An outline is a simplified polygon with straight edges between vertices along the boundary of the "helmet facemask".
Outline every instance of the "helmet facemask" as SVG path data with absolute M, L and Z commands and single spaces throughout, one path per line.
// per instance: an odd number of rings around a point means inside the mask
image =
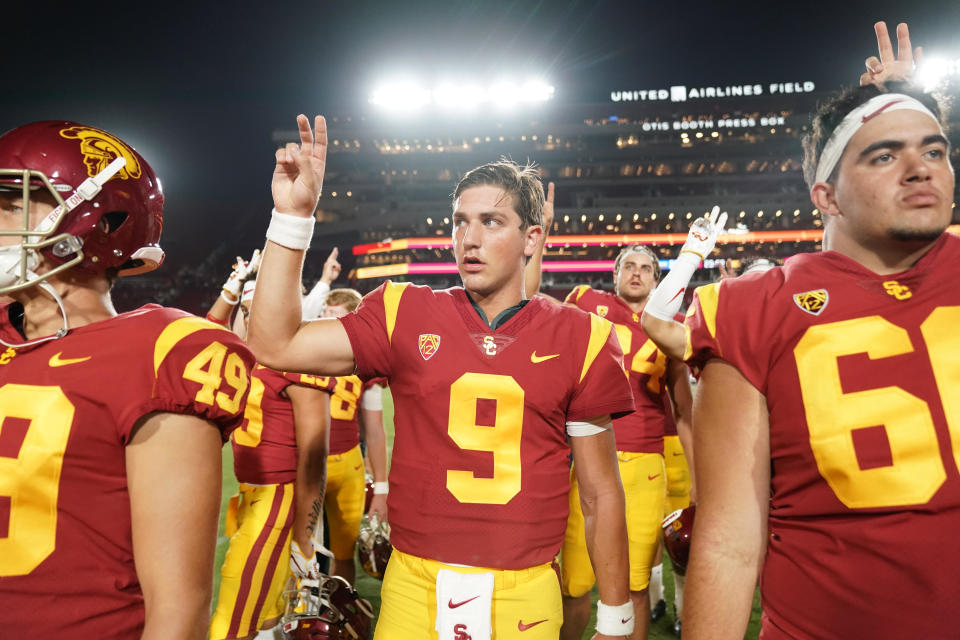
M 23 209 L 22 223 L 18 229 L 0 230 L 0 236 L 20 236 L 20 244 L 0 247 L 0 294 L 6 294 L 34 286 L 54 275 L 80 264 L 84 258 L 82 239 L 68 233 L 57 233 L 64 216 L 83 202 L 94 200 L 104 184 L 124 167 L 126 161 L 124 157 L 117 157 L 92 178 L 87 178 L 65 201 L 44 173 L 34 170 L 0 169 L 0 181 L 8 184 L 13 181 L 19 187 Z M 44 189 L 52 195 L 57 205 L 34 228 L 31 224 L 32 193 L 39 189 Z M 49 250 L 61 263 L 41 274 L 35 273 L 41 262 L 41 251 Z
M 305 640 L 325 639 L 336 640 L 342 639 L 361 640 L 369 637 L 373 610 L 369 602 L 361 598 L 343 577 L 322 575 L 318 580 L 301 579 L 297 589 L 285 592 L 286 608 L 281 621 L 284 637 Z

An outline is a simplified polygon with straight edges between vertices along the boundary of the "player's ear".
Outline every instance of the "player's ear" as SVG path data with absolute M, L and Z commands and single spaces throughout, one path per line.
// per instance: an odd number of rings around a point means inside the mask
M 532 256 L 536 251 L 543 233 L 543 229 L 541 225 L 530 225 L 524 232 L 524 255 L 528 258 Z
M 840 210 L 837 203 L 835 186 L 827 182 L 817 182 L 811 189 L 810 196 L 813 203 L 822 214 L 832 216 L 840 214 Z

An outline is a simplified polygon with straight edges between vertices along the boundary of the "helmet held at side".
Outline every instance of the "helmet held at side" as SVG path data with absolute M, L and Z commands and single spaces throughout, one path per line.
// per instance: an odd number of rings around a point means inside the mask
M 662 524 L 664 547 L 669 556 L 675 572 L 680 575 L 685 575 L 688 563 L 696 508 L 694 504 L 682 509 L 676 510 L 664 518 Z
M 376 514 L 372 516 L 363 516 L 357 542 L 357 552 L 363 569 L 372 577 L 382 580 L 393 549 L 390 539 L 390 528 L 387 522 L 380 522 Z
M 284 637 L 288 640 L 366 640 L 370 637 L 373 610 L 369 602 L 361 598 L 343 577 L 322 575 L 316 580 L 300 579 L 298 589 L 286 592 L 286 609 L 281 621 Z

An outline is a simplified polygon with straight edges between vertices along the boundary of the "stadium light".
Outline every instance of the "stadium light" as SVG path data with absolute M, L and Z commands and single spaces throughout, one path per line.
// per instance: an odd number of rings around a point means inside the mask
M 925 91 L 931 91 L 947 77 L 953 75 L 960 73 L 960 59 L 949 59 L 939 56 L 925 56 L 923 61 L 916 71 L 916 81 L 923 87 Z
M 510 108 L 520 104 L 532 105 L 550 100 L 554 95 L 556 88 L 539 78 L 533 78 L 521 83 L 508 79 L 503 79 L 485 87 L 473 81 L 452 82 L 446 81 L 431 89 L 411 81 L 395 81 L 386 83 L 376 88 L 370 95 L 369 102 L 381 108 L 393 111 L 415 111 L 430 104 L 443 109 L 471 109 L 484 104 L 492 105 L 499 108 Z
M 415 82 L 407 81 L 401 81 L 383 85 L 371 94 L 370 103 L 395 110 L 406 111 L 415 110 L 427 104 L 431 101 L 430 93 Z

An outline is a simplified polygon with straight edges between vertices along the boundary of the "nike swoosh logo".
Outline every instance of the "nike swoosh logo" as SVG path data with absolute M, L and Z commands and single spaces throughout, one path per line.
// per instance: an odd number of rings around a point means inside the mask
M 91 356 L 76 358 L 61 359 L 62 351 L 50 357 L 49 364 L 50 367 L 57 367 L 80 363 L 89 360 Z
M 673 456 L 675 457 L 682 456 L 685 454 L 681 452 L 673 452 L 672 455 Z
M 523 624 L 522 620 L 518 621 L 518 630 L 523 632 L 529 629 L 547 621 L 547 619 L 542 620 L 538 621 L 528 624 Z
M 621 619 L 621 624 L 625 624 L 631 620 L 632 618 L 632 616 L 625 619 Z
M 873 112 L 862 117 L 862 120 L 861 124 L 864 124 L 875 117 L 881 114 L 887 109 L 903 100 L 897 99 L 893 100 L 879 108 Z
M 448 606 L 450 609 L 454 609 L 464 605 L 480 597 L 478 595 L 458 603 L 454 603 L 451 598 L 448 602 Z
M 659 472 L 658 474 L 650 475 L 648 475 L 648 480 L 653 480 L 660 476 Z
M 354 470 L 358 470 L 363 466 L 362 464 L 353 467 Z
M 531 355 L 530 359 L 532 363 L 540 363 L 549 360 L 553 358 L 559 357 L 560 354 L 555 354 L 543 356 L 538 356 L 535 351 Z

